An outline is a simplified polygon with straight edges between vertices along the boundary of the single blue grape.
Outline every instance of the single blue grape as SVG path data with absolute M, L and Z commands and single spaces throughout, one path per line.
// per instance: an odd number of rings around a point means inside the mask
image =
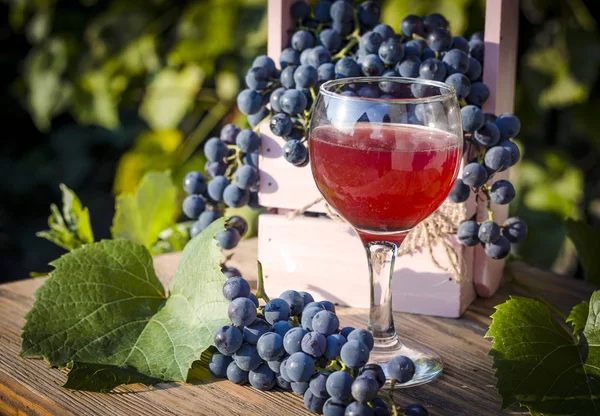
M 375 1 L 369 0 L 368 1 L 364 1 L 358 5 L 357 10 L 358 18 L 360 23 L 366 27 L 372 27 L 378 24 L 379 22 L 381 12 L 380 7 Z
M 312 50 L 312 48 L 308 48 L 310 49 L 306 49 L 300 53 L 300 65 L 309 65 L 308 59 L 309 57 L 309 55 Z
M 284 91 L 277 95 L 278 99 L 277 105 L 279 109 L 278 112 L 284 111 L 281 108 L 281 98 L 285 92 L 285 89 L 293 89 L 296 85 L 294 79 L 294 73 L 297 67 L 294 65 L 290 65 L 285 68 L 281 71 L 280 78 L 281 83 L 284 88 Z
M 290 382 L 292 390 L 296 395 L 300 396 L 304 396 L 305 392 L 308 390 L 309 386 L 309 382 Z
M 232 323 L 238 327 L 244 327 L 253 323 L 257 316 L 256 306 L 250 299 L 246 298 L 237 298 L 232 301 L 229 305 L 228 310 L 228 315 Z
M 335 22 L 347 22 L 351 21 L 354 17 L 354 9 L 352 5 L 346 1 L 342 0 L 337 0 L 331 5 L 330 10 L 330 15 L 331 19 Z
M 324 0 L 317 3 L 314 8 L 314 16 L 316 21 L 321 23 L 325 23 L 331 21 L 330 10 L 332 3 L 333 2 Z
M 323 407 L 326 401 L 326 398 L 321 398 L 314 395 L 310 389 L 307 389 L 304 395 L 304 403 L 306 408 L 313 413 L 317 413 L 322 414 L 323 412 Z
M 423 18 L 423 21 L 426 31 L 430 32 L 435 29 L 447 29 L 449 24 L 449 23 L 444 16 L 438 13 L 433 13 L 428 15 Z
M 335 306 L 332 302 L 325 300 L 321 301 L 319 303 L 324 309 L 333 313 L 335 313 Z
M 197 219 L 205 209 L 205 203 L 204 198 L 199 195 L 188 195 L 184 200 L 182 204 L 182 208 L 183 212 L 188 218 L 193 219 Z
M 282 110 L 286 113 L 290 115 L 295 115 L 303 112 L 307 107 L 307 99 L 305 95 L 302 91 L 292 89 L 284 92 L 280 99 L 280 105 Z
M 488 147 L 492 147 L 499 143 L 500 139 L 500 133 L 498 128 L 493 122 L 488 122 L 484 123 L 482 127 L 475 131 L 474 136 L 475 140 L 482 145 Z
M 301 319 L 301 323 L 302 327 L 308 331 L 312 331 L 313 329 L 312 323 L 314 316 L 318 313 L 322 311 L 322 309 L 321 308 L 311 307 L 312 308 L 307 308 L 303 310 Z
M 361 97 L 372 98 L 377 98 L 380 96 L 380 92 L 379 88 L 375 85 L 364 85 L 360 87 L 361 88 L 357 91 L 357 95 Z M 358 121 L 364 121 L 362 120 L 358 119 L 360 120 Z M 368 121 L 370 120 L 365 120 Z
M 335 65 L 331 63 L 322 63 L 317 69 L 318 77 L 318 81 L 321 83 L 335 79 L 336 75 L 335 74 Z
M 399 38 L 393 37 L 382 42 L 378 50 L 378 54 L 381 59 L 385 64 L 390 65 L 395 65 L 399 62 L 404 58 L 404 47 Z
M 219 378 L 227 378 L 227 369 L 229 365 L 233 360 L 231 356 L 227 356 L 219 353 L 214 353 L 210 358 L 208 363 L 208 367 L 209 371 L 214 377 Z
M 250 293 L 248 297 L 255 305 L 258 309 L 259 306 L 259 303 L 258 299 L 255 294 L 251 293 Z
M 405 383 L 411 380 L 414 376 L 416 370 L 414 362 L 408 357 L 401 355 L 397 355 L 391 359 L 388 363 L 387 367 L 388 371 L 390 377 L 394 379 L 399 383 Z
M 469 57 L 466 53 L 461 50 L 457 49 L 451 49 L 443 56 L 442 60 L 446 68 L 447 75 L 451 75 L 456 73 L 465 74 L 467 73 L 469 66 Z
M 342 39 L 339 33 L 332 29 L 324 29 L 319 35 L 319 40 L 320 44 L 324 46 L 328 51 L 335 52 L 340 48 L 342 43 Z
M 490 193 L 490 198 L 494 203 L 502 205 L 510 203 L 514 198 L 516 193 L 513 184 L 506 180 L 497 180 L 492 186 Z
M 466 98 L 467 103 L 478 106 L 478 107 L 482 107 L 489 97 L 490 92 L 488 87 L 484 83 L 480 82 L 473 82 L 471 85 L 471 90 L 469 94 Z
M 374 364 L 368 364 L 363 367 L 359 370 L 359 375 L 365 375 L 374 378 L 377 382 L 380 389 L 384 386 L 386 382 L 386 376 L 381 366 L 373 363 Z
M 286 48 L 281 52 L 279 60 L 281 68 L 284 69 L 289 66 L 295 66 L 300 64 L 300 54 L 292 48 Z
M 242 237 L 247 233 L 248 229 L 248 224 L 246 220 L 242 217 L 240 216 L 232 216 L 227 220 L 226 227 L 229 228 L 233 228 L 237 230 L 241 237 Z
M 302 351 L 305 353 L 317 358 L 322 356 L 325 352 L 326 346 L 326 339 L 324 335 L 320 333 L 312 331 L 314 332 L 308 332 L 303 338 L 301 343 Z
M 334 360 L 340 355 L 342 346 L 347 342 L 346 338 L 339 334 L 333 334 L 326 337 L 326 344 L 325 357 L 330 360 Z
M 253 128 L 259 125 L 261 121 L 265 119 L 266 117 L 270 115 L 270 111 L 266 107 L 262 107 L 257 113 L 247 116 L 247 118 L 249 125 Z
M 266 361 L 273 361 L 278 360 L 282 358 L 285 352 L 283 345 L 283 338 L 278 334 L 274 332 L 267 332 L 260 337 L 256 345 L 258 353 L 261 358 Z
M 313 374 L 315 370 L 315 364 L 314 360 L 310 356 L 305 353 L 301 352 L 298 352 L 291 354 L 287 360 L 286 367 L 286 371 L 287 375 L 292 381 L 297 382 L 308 382 Z
M 353 32 L 355 27 L 353 19 L 349 21 L 333 21 L 331 28 L 336 31 L 343 37 L 345 37 L 349 35 Z
M 469 186 L 477 188 L 481 186 L 487 182 L 488 176 L 487 172 L 484 166 L 476 162 L 474 162 L 466 165 L 463 170 L 463 176 L 462 181 Z
M 251 324 L 244 327 L 242 331 L 243 331 L 244 341 L 252 345 L 256 345 L 261 336 L 267 332 L 271 331 L 271 325 L 263 319 L 257 317 Z
M 243 114 L 248 115 L 255 114 L 261 109 L 262 105 L 262 98 L 260 94 L 256 91 L 251 89 L 245 89 L 238 94 L 237 99 L 237 107 Z
M 344 336 L 346 339 L 350 333 L 356 328 L 353 327 L 345 327 L 340 330 L 340 335 Z
M 249 199 L 249 193 L 247 189 L 243 189 L 235 184 L 229 184 L 225 189 L 223 193 L 223 200 L 227 206 L 235 208 L 240 207 L 246 205 Z
M 361 74 L 361 69 L 356 61 L 349 57 L 345 57 L 336 62 L 335 67 L 336 77 L 339 78 L 357 77 Z
M 482 223 L 479 228 L 478 235 L 479 240 L 484 243 L 492 243 L 498 240 L 501 234 L 499 225 L 492 221 L 489 220 Z
M 276 384 L 281 388 L 286 391 L 290 391 L 292 390 L 291 385 L 291 383 L 283 378 L 281 375 L 276 372 Z
M 274 76 L 276 73 L 276 67 L 274 62 L 271 58 L 266 55 L 260 55 L 254 59 L 253 64 L 252 62 L 252 67 L 257 67 L 264 68 L 269 76 Z
M 388 25 L 386 24 L 381 23 L 376 25 L 373 29 L 373 31 L 379 34 L 383 39 L 384 40 L 386 40 L 394 36 L 395 36 L 394 30 Z
M 520 121 L 517 117 L 512 114 L 500 114 L 496 120 L 495 123 L 499 130 L 501 135 L 501 139 L 505 140 L 516 137 L 520 131 Z
M 366 404 L 358 402 L 352 402 L 346 407 L 345 416 L 374 416 L 374 411 L 371 407 Z
M 295 84 L 297 89 L 308 88 L 313 86 L 317 83 L 318 75 L 316 68 L 310 65 L 301 65 L 296 68 L 294 74 L 294 78 Z M 283 96 L 285 98 L 285 92 Z
M 261 359 L 258 354 L 256 346 L 246 343 L 241 346 L 236 352 L 233 357 L 235 362 L 239 368 L 245 371 L 251 371 L 257 369 L 261 364 Z
M 191 171 L 186 174 L 183 181 L 183 188 L 186 193 L 191 195 L 194 194 L 198 195 L 205 192 L 207 186 L 205 177 L 199 172 L 195 171 Z
M 484 117 L 483 113 L 479 107 L 472 105 L 466 105 L 461 109 L 461 113 L 463 129 L 466 132 L 472 133 L 479 129 L 483 126 L 484 122 Z
M 259 150 L 261 140 L 259 136 L 255 132 L 250 129 L 243 129 L 238 135 L 236 139 L 236 144 L 242 152 L 247 153 L 251 153 Z
M 219 247 L 226 250 L 231 250 L 237 246 L 241 238 L 239 232 L 235 229 L 231 228 L 222 231 L 217 234 L 215 238 L 216 238 Z
M 464 99 L 465 97 L 469 95 L 471 87 L 471 83 L 467 76 L 463 74 L 459 73 L 455 73 L 446 78 L 445 83 L 451 86 L 455 89 L 457 98 L 460 100 Z
M 297 316 L 301 314 L 304 306 L 304 300 L 300 293 L 296 291 L 292 290 L 286 290 L 278 297 L 287 302 L 290 307 L 291 312 L 291 316 Z
M 320 310 L 326 310 L 324 306 L 319 302 L 311 301 L 313 302 L 305 303 L 303 310 L 304 311 L 314 307 L 318 308 Z
M 304 307 L 304 306 L 312 302 L 314 302 L 314 300 L 313 296 L 309 293 L 305 291 L 301 291 L 298 293 L 302 296 L 303 300 L 303 309 Z
M 425 30 L 423 22 L 420 16 L 412 15 L 407 15 L 402 21 L 400 25 L 400 30 L 404 36 L 408 38 L 412 38 L 414 34 L 420 36 L 425 36 Z
M 347 401 L 351 394 L 351 390 L 354 379 L 349 373 L 342 371 L 337 371 L 330 374 L 327 378 L 326 385 L 327 393 L 333 398 L 339 401 Z
M 511 167 L 515 165 L 520 159 L 520 151 L 517 145 L 513 142 L 509 140 L 503 140 L 497 145 L 503 148 L 508 152 L 510 156 L 510 160 L 509 167 Z
M 441 52 L 449 50 L 451 48 L 453 39 L 449 32 L 445 29 L 441 28 L 437 28 L 430 31 L 427 37 L 427 43 L 430 49 L 437 52 Z
M 368 54 L 361 59 L 359 63 L 363 74 L 366 76 L 378 76 L 382 74 L 385 69 L 383 61 L 379 57 L 378 55 L 374 54 Z
M 399 92 L 402 86 L 400 83 L 392 81 L 388 82 L 387 81 L 379 82 L 379 89 L 386 94 L 391 94 L 392 97 Z M 389 69 L 384 72 L 381 76 L 388 77 L 398 77 L 399 75 L 395 70 Z
M 220 161 L 216 162 L 207 161 L 204 168 L 206 174 L 212 178 L 224 175 L 227 169 L 227 165 L 224 161 Z
M 237 136 L 241 130 L 240 127 L 239 127 L 234 124 L 228 124 L 222 127 L 220 134 L 220 139 L 226 143 L 227 144 L 235 144 L 235 140 Z
M 487 256 L 493 259 L 502 259 L 506 257 L 510 254 L 511 245 L 509 240 L 504 236 L 500 236 L 495 242 L 491 243 L 485 244 L 485 252 Z
M 281 376 L 285 381 L 290 382 L 292 381 L 287 374 L 286 366 L 288 358 L 290 357 L 286 356 L 281 360 L 281 362 L 279 368 L 279 372 Z
M 378 53 L 378 51 L 383 41 L 383 37 L 377 32 L 370 31 L 363 34 L 360 39 L 359 46 L 362 50 L 366 52 L 366 54 L 374 54 Z
M 344 416 L 346 408 L 349 403 L 348 401 L 339 401 L 330 397 L 325 403 L 323 407 L 323 416 Z
M 301 0 L 297 0 L 299 1 L 294 2 L 291 7 L 290 10 L 291 14 L 294 19 L 301 20 L 305 19 L 310 16 L 310 8 L 309 4 Z
M 480 243 L 478 236 L 479 229 L 479 225 L 475 221 L 470 220 L 466 221 L 463 221 L 459 226 L 457 230 L 457 236 L 459 240 L 463 245 L 468 246 L 475 246 Z
M 201 227 L 201 230 L 205 229 L 209 225 L 216 220 L 222 216 L 222 214 L 218 211 L 211 210 L 207 210 L 202 213 L 201 213 L 199 217 L 198 222 Z
M 283 338 L 284 348 L 287 353 L 291 355 L 297 352 L 301 352 L 302 350 L 301 345 L 303 337 L 308 333 L 304 328 L 300 327 L 295 327 L 287 332 Z
M 208 140 L 205 144 L 204 149 L 204 153 L 207 159 L 211 161 L 219 161 L 227 156 L 228 150 L 226 144 L 218 138 L 214 137 Z
M 265 391 L 270 390 L 275 386 L 276 382 L 275 377 L 275 373 L 271 370 L 267 364 L 262 364 L 257 368 L 249 372 L 248 378 L 251 385 L 255 388 L 259 390 Z
M 242 346 L 243 340 L 242 332 L 237 328 L 233 326 L 229 325 L 221 326 L 214 334 L 213 339 L 213 345 L 218 349 L 221 354 L 228 356 L 232 355 Z
M 265 319 L 272 325 L 276 322 L 283 321 L 287 321 L 290 316 L 290 307 L 286 301 L 281 299 L 273 299 L 265 305 L 264 313 Z
M 503 223 L 502 228 L 502 235 L 507 238 L 509 242 L 514 243 L 518 243 L 524 240 L 527 234 L 528 229 L 526 224 L 523 220 L 518 217 L 510 217 Z
M 416 39 L 414 39 L 409 41 L 404 44 L 404 48 L 405 56 L 408 57 L 416 57 L 420 59 L 422 57 L 423 49 L 423 45 Z
M 312 324 L 313 330 L 322 334 L 326 336 L 330 335 L 334 333 L 338 330 L 339 324 L 339 320 L 337 316 L 333 313 L 328 311 L 321 311 L 314 316 L 312 320 Z
M 499 146 L 495 146 L 487 150 L 484 157 L 484 164 L 486 168 L 493 172 L 506 170 L 510 165 L 510 153 L 504 148 Z
M 469 79 L 473 82 L 477 81 L 481 78 L 482 74 L 482 67 L 480 63 L 475 58 L 469 57 L 469 64 L 468 69 L 466 74 Z
M 359 341 L 355 340 L 350 340 L 343 345 L 340 353 L 342 360 L 347 366 L 352 367 L 359 367 L 364 366 L 367 362 L 369 358 L 369 348 L 363 343 Z
M 379 384 L 372 376 L 361 375 L 355 379 L 352 385 L 351 392 L 355 400 L 361 403 L 367 403 L 374 399 L 377 395 L 380 388 Z
M 283 87 L 279 87 L 272 92 L 270 96 L 269 101 L 271 108 L 274 112 L 278 113 L 282 111 L 280 106 L 279 101 L 286 89 Z M 293 79 L 293 71 L 292 73 L 292 81 Z
M 413 403 L 406 406 L 405 412 L 404 415 L 407 416 L 428 416 L 429 414 L 428 412 L 422 405 Z
M 299 52 L 301 52 L 306 49 L 314 46 L 314 39 L 313 35 L 309 32 L 304 30 L 299 30 L 293 34 L 290 42 L 293 49 Z
M 294 328 L 292 324 L 287 321 L 280 321 L 275 323 L 272 327 L 272 331 L 278 334 L 283 338 L 287 333 L 289 331 Z
M 464 183 L 462 179 L 458 178 L 455 182 L 451 191 L 448 196 L 448 199 L 455 203 L 460 203 L 464 202 L 469 198 L 470 194 L 470 187 Z
M 361 342 L 366 345 L 369 351 L 373 349 L 374 345 L 374 339 L 372 334 L 370 331 L 363 329 L 355 329 L 348 335 L 347 340 L 350 341 L 357 341 Z
M 248 297 L 250 293 L 250 286 L 246 280 L 240 277 L 232 277 L 227 280 L 224 284 L 222 290 L 223 296 L 230 302 L 235 299 L 241 297 Z
M 478 39 L 473 39 L 469 41 L 469 52 L 470 56 L 477 60 L 481 63 L 483 63 L 484 55 L 484 51 L 485 47 L 484 42 Z
M 418 57 L 414 56 L 407 56 L 403 61 L 399 62 L 396 66 L 396 71 L 403 77 L 417 78 L 419 75 L 419 69 L 421 65 L 421 61 Z
M 463 52 L 468 55 L 469 53 L 469 45 L 467 39 L 461 36 L 454 36 L 453 38 L 452 47 L 453 49 L 457 49 Z
M 269 72 L 265 68 L 259 67 L 251 67 L 247 72 L 245 76 L 245 80 L 247 87 L 253 90 L 264 90 L 267 86 L 269 79 Z
M 430 80 L 443 81 L 446 76 L 446 69 L 443 63 L 439 60 L 435 58 L 429 58 L 422 62 L 419 69 L 419 77 L 423 79 Z
M 329 48 L 319 45 L 310 50 L 308 57 L 308 64 L 315 68 L 317 68 L 321 65 L 325 63 L 329 63 L 331 60 L 331 55 L 328 49 Z
M 292 139 L 286 142 L 282 148 L 282 152 L 285 160 L 296 166 L 303 166 L 308 159 L 308 152 L 305 145 L 299 140 Z
M 324 371 L 320 371 L 313 376 L 309 383 L 309 387 L 311 392 L 317 397 L 326 399 L 329 398 L 329 395 L 326 388 L 326 383 L 329 376 L 331 372 Z
M 238 187 L 242 189 L 249 189 L 256 186 L 259 178 L 259 174 L 258 170 L 254 167 L 249 165 L 241 165 L 236 171 L 234 176 L 235 184 Z M 227 191 L 225 189 L 224 198 Z
M 227 370 L 227 376 L 228 380 L 235 384 L 242 385 L 248 382 L 248 371 L 242 370 L 234 361 L 228 365 Z

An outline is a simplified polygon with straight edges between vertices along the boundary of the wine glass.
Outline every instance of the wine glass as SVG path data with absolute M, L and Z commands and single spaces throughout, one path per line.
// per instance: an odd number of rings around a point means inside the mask
M 321 86 L 311 117 L 309 131 L 309 148 L 312 172 L 317 186 L 324 198 L 357 232 L 365 248 L 368 260 L 370 284 L 370 312 L 368 326 L 375 340 L 370 360 L 381 365 L 389 379 L 386 363 L 395 355 L 406 355 L 414 361 L 416 370 L 414 378 L 401 386 L 422 384 L 432 380 L 442 372 L 443 362 L 439 354 L 425 346 L 405 343 L 398 338 L 393 322 L 391 285 L 397 251 L 410 230 L 434 212 L 446 199 L 456 179 L 461 161 L 463 141 L 460 108 L 454 89 L 446 84 L 427 80 L 395 77 L 361 77 L 328 81 Z

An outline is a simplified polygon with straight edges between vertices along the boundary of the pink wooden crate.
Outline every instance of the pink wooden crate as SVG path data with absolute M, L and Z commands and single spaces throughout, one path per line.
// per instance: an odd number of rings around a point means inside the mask
M 320 197 L 309 167 L 298 168 L 285 161 L 280 155 L 284 140 L 271 134 L 268 126 L 263 125 L 260 164 L 261 181 L 259 196 L 261 205 L 269 207 L 269 213 L 259 217 L 259 239 L 258 256 L 265 272 L 267 289 L 276 295 L 286 289 L 308 290 L 318 299 L 329 299 L 343 305 L 368 308 L 369 295 L 367 261 L 361 242 L 348 224 L 324 218 L 297 217 L 293 220 L 288 219 L 288 212 L 302 207 Z M 504 261 L 488 259 L 481 248 L 464 248 L 458 242 L 454 235 L 447 238 L 460 254 L 461 274 L 465 277 L 462 284 L 455 282 L 451 274 L 435 266 L 427 249 L 397 258 L 393 287 L 393 309 L 399 311 L 458 318 L 477 296 L 491 296 L 497 289 L 501 280 Z M 512 112 L 514 93 L 518 7 L 518 0 L 487 0 L 486 8 L 484 81 L 490 89 L 491 93 L 483 111 L 497 113 Z M 281 51 L 287 44 L 293 24 L 289 10 L 295 0 L 269 0 L 268 55 L 277 62 Z M 480 219 L 487 215 L 487 207 L 482 204 L 477 208 L 473 197 L 467 203 L 467 216 L 477 211 Z M 433 247 L 434 256 L 443 267 L 447 265 L 445 250 L 440 243 Z M 507 216 L 508 206 L 496 206 L 494 210 L 495 219 L 501 223 Z M 310 211 L 325 212 L 324 203 L 310 207 Z M 495 180 L 507 177 L 505 172 L 496 176 Z

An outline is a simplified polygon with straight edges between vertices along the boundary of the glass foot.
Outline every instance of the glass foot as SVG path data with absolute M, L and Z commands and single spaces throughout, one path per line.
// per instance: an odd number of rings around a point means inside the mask
M 443 361 L 440 355 L 432 349 L 417 343 L 409 343 L 401 342 L 396 335 L 387 339 L 380 339 L 376 338 L 374 347 L 370 355 L 370 363 L 378 363 L 383 369 L 387 379 L 386 384 L 383 388 L 391 388 L 391 383 L 390 378 L 388 373 L 387 364 L 394 356 L 403 355 L 412 359 L 416 367 L 415 375 L 411 381 L 401 384 L 396 383 L 394 387 L 399 388 L 411 387 L 427 383 L 435 379 L 442 373 L 443 367 Z

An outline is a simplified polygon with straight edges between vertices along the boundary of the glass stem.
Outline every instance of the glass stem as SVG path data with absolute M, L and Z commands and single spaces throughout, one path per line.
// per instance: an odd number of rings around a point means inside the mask
M 368 326 L 375 339 L 376 345 L 383 346 L 398 343 L 397 335 L 395 330 L 392 309 L 392 279 L 394 270 L 394 266 L 398 248 L 396 244 L 389 242 L 378 241 L 365 244 L 368 259 L 370 283 L 370 313 Z

